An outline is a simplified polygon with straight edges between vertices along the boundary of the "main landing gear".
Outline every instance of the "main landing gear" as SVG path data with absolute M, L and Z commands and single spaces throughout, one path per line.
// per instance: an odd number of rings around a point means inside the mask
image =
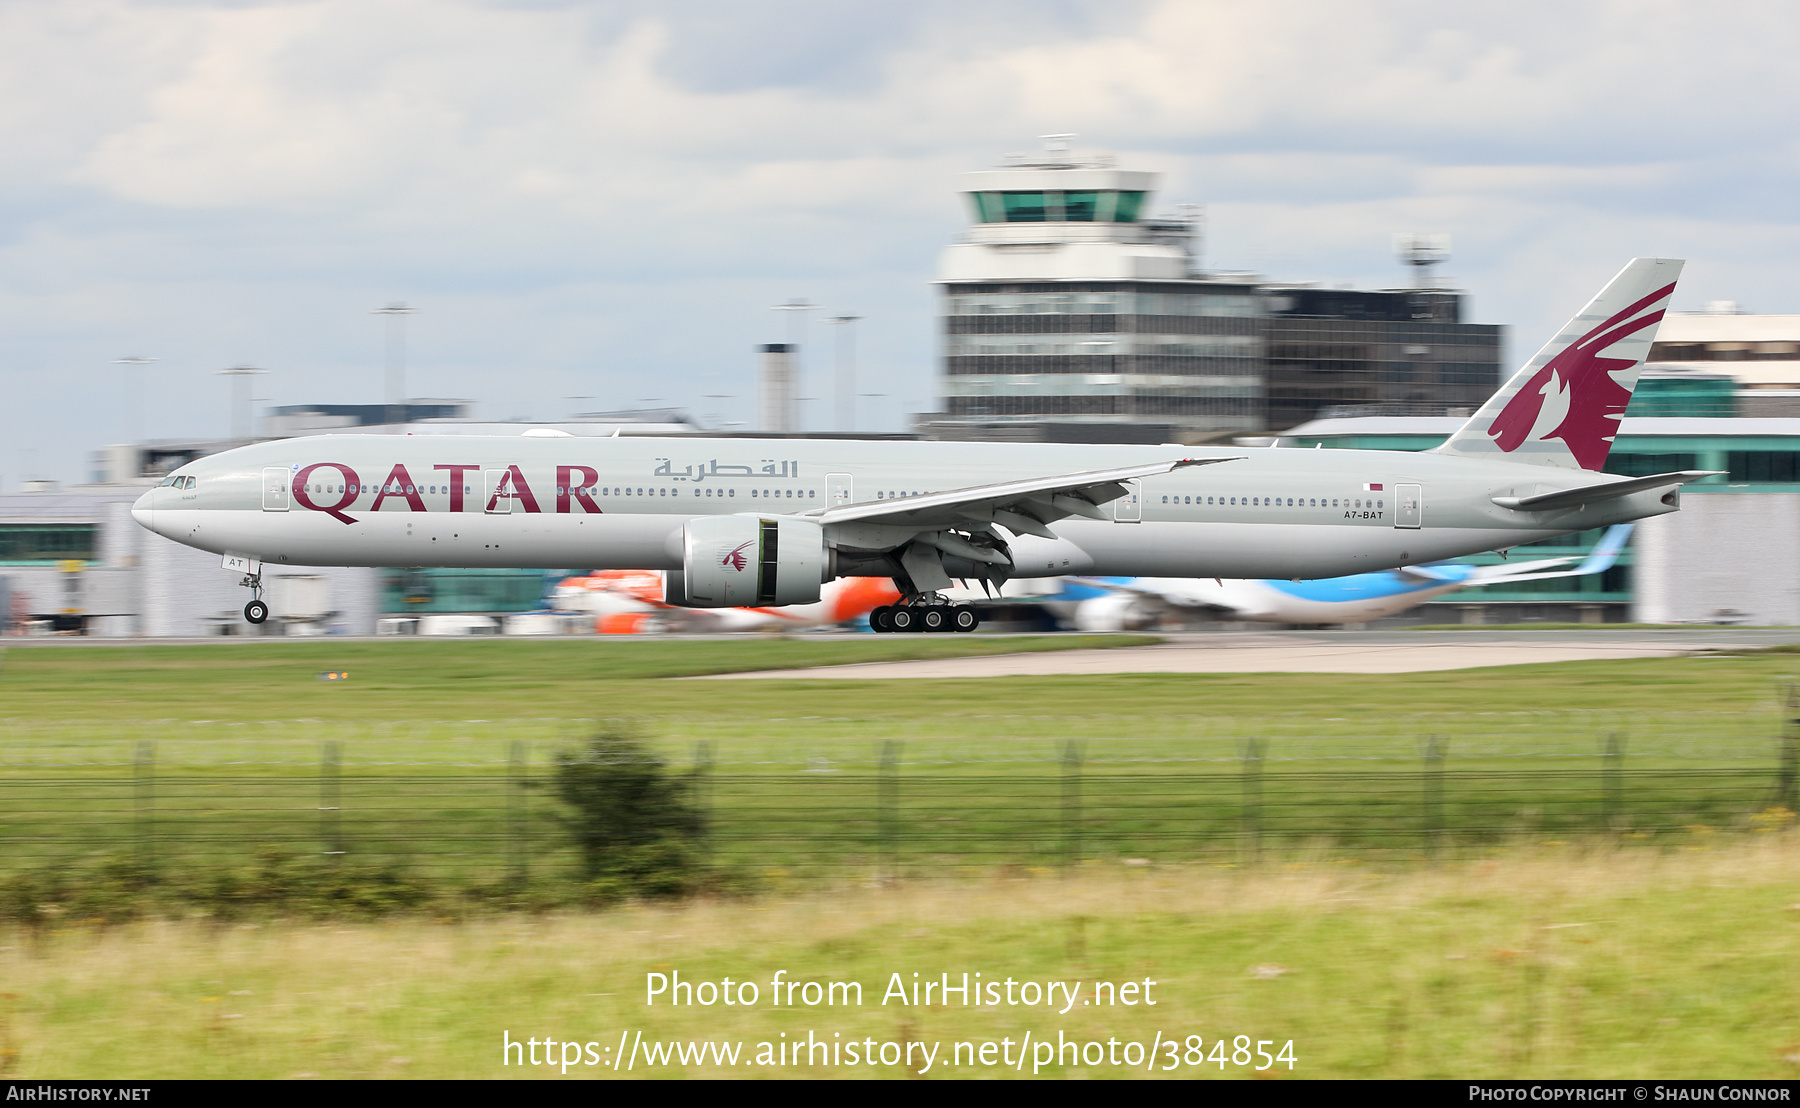
M 253 625 L 260 625 L 267 620 L 269 612 L 268 605 L 262 598 L 262 586 L 260 573 L 246 574 L 240 584 L 253 590 L 253 599 L 244 607 L 244 616 L 247 622 Z
M 972 632 L 980 626 L 980 617 L 975 609 L 967 605 L 951 604 L 933 593 L 909 598 L 898 605 L 877 607 L 870 612 L 870 628 L 878 633 L 947 632 Z

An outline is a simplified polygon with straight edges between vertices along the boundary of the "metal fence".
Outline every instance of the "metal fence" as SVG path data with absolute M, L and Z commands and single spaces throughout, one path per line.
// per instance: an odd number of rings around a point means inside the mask
M 1368 764 L 1273 758 L 1262 739 L 1243 739 L 1231 760 L 1092 758 L 1085 740 L 1061 741 L 1053 759 L 997 763 L 907 760 L 903 741 L 885 740 L 856 764 L 814 758 L 802 768 L 719 762 L 705 742 L 668 771 L 685 776 L 707 824 L 706 849 L 715 864 L 759 875 L 955 872 L 959 867 L 1064 866 L 1100 859 L 1126 863 L 1235 862 L 1314 849 L 1419 856 L 1518 841 L 1553 842 L 1593 835 L 1685 842 L 1722 832 L 1778 832 L 1800 811 L 1800 729 L 1792 728 L 1763 757 L 1684 765 L 1653 757 L 1635 765 L 1622 735 L 1600 735 L 1589 757 L 1548 760 L 1458 756 L 1443 738 L 1428 737 L 1415 759 Z M 346 765 L 339 741 L 320 743 L 313 766 L 158 765 L 156 745 L 141 741 L 129 766 L 88 766 L 79 774 L 47 773 L 33 765 L 0 777 L 0 842 L 9 868 L 103 858 L 131 861 L 145 872 L 241 865 L 268 853 L 399 865 L 417 874 L 468 880 L 545 879 L 573 872 L 574 855 L 559 819 L 554 763 L 513 740 L 503 766 Z

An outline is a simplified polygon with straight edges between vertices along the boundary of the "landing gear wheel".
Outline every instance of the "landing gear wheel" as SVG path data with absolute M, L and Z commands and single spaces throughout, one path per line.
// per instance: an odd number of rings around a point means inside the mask
M 878 633 L 887 633 L 893 630 L 891 619 L 892 607 L 883 605 L 872 609 L 869 616 L 871 630 Z
M 891 630 L 897 633 L 906 633 L 919 631 L 919 617 L 916 610 L 906 607 L 897 607 L 890 610 L 888 620 Z
M 952 610 L 951 618 L 951 629 L 957 632 L 971 632 L 977 629 L 980 623 L 979 615 L 972 608 L 964 607 L 957 607 Z
M 268 616 L 268 607 L 266 603 L 258 598 L 248 603 L 244 609 L 244 617 L 251 625 L 259 625 L 265 622 Z
M 930 607 L 923 610 L 920 614 L 920 629 L 925 632 L 936 633 L 950 630 L 949 622 L 943 609 L 935 607 Z

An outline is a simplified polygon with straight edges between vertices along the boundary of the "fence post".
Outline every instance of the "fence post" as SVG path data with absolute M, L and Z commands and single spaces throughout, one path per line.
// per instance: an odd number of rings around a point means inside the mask
M 322 746 L 319 807 L 321 854 L 334 858 L 342 856 L 345 852 L 341 838 L 340 812 L 341 806 L 340 771 L 341 753 L 340 742 L 327 740 Z
M 878 776 L 878 829 L 882 869 L 885 876 L 895 876 L 897 869 L 898 817 L 897 812 L 897 740 L 885 740 L 882 746 Z
M 1076 865 L 1081 861 L 1081 799 L 1082 751 L 1079 743 L 1073 739 L 1064 741 L 1061 759 L 1063 842 L 1063 863 L 1065 867 Z
M 692 798 L 702 820 L 701 849 L 703 857 L 710 859 L 714 851 L 714 808 L 712 800 L 712 789 L 713 755 L 711 742 L 703 740 L 696 743 L 692 784 Z
M 154 881 L 155 849 L 153 816 L 154 808 L 154 749 L 151 740 L 141 740 L 137 743 L 134 760 L 134 816 L 137 863 L 137 878 L 140 885 Z
M 1616 731 L 1608 735 L 1603 756 L 1602 779 L 1602 818 L 1603 830 L 1610 832 L 1620 830 L 1622 817 L 1622 775 L 1623 751 L 1622 738 Z
M 1425 851 L 1428 857 L 1435 858 L 1440 853 L 1445 832 L 1443 817 L 1443 788 L 1445 747 L 1439 736 L 1433 734 L 1428 740 L 1425 755 L 1423 790 L 1424 808 Z
M 1259 855 L 1262 817 L 1262 775 L 1263 745 L 1260 739 L 1252 738 L 1246 741 L 1243 758 L 1242 775 L 1243 800 L 1241 844 L 1240 851 L 1244 862 L 1255 861 Z
M 1789 811 L 1800 811 L 1800 685 L 1789 683 L 1787 698 L 1787 710 L 1780 751 L 1777 787 L 1777 802 Z
M 522 892 L 526 885 L 528 876 L 528 865 L 526 837 L 526 758 L 525 745 L 522 740 L 513 740 L 509 747 L 507 787 L 507 863 L 509 884 L 513 893 Z

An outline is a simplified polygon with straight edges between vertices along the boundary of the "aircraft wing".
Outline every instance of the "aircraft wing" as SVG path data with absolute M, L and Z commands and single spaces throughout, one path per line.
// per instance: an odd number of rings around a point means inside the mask
M 948 491 L 821 509 L 804 513 L 827 526 L 858 523 L 908 528 L 916 532 L 978 528 L 994 523 L 1013 531 L 1054 539 L 1046 524 L 1071 516 L 1107 520 L 1099 507 L 1126 495 L 1124 481 L 1167 473 L 1182 468 L 1244 459 L 1240 457 L 1185 459 L 976 486 Z
M 1125 482 L 1190 467 L 1244 459 L 1233 456 L 1201 459 L 1190 458 L 1004 482 L 814 510 L 801 515 L 821 522 L 826 538 L 839 552 L 852 551 L 870 567 L 899 570 L 910 588 L 928 592 L 949 588 L 954 578 L 981 580 L 984 587 L 1004 581 L 1014 569 L 1009 532 L 1056 540 L 1048 525 L 1071 516 L 1108 520 L 1101 506 L 1128 495 Z

